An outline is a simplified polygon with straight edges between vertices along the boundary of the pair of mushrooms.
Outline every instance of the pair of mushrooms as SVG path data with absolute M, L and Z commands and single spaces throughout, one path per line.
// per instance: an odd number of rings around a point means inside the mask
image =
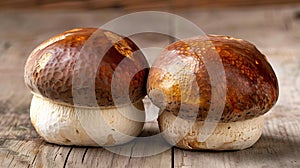
M 170 143 L 185 149 L 233 150 L 249 148 L 261 137 L 264 121 L 264 115 L 276 103 L 278 96 L 278 83 L 275 74 L 265 56 L 258 51 L 255 46 L 246 41 L 225 36 L 208 36 L 178 41 L 168 46 L 157 58 L 150 70 L 147 61 L 136 45 L 129 39 L 109 31 L 91 28 L 82 28 L 70 30 L 55 36 L 39 45 L 30 55 L 25 66 L 25 83 L 34 95 L 31 102 L 30 115 L 32 123 L 39 135 L 49 142 L 64 145 L 95 146 L 111 146 L 125 143 L 130 141 L 140 134 L 143 128 L 145 115 L 142 99 L 148 94 L 151 101 L 160 108 L 158 123 L 164 138 Z M 221 62 L 224 75 L 222 80 L 212 83 L 205 59 L 210 60 L 210 64 Z M 201 140 L 205 124 L 213 121 L 206 120 L 210 113 L 219 113 L 218 120 L 212 130 L 205 140 Z M 219 54 L 217 58 L 212 57 L 215 53 Z M 222 107 L 222 111 L 218 111 L 218 105 Z M 217 97 L 213 102 L 213 96 Z M 217 94 L 213 93 L 213 88 Z

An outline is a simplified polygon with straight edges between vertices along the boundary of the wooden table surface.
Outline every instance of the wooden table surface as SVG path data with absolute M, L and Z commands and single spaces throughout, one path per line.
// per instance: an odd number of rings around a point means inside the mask
M 132 11 L 109 9 L 111 10 L 95 10 L 91 11 L 75 10 L 6 10 L 0 10 L 0 139 L 0 167 L 156 167 L 182 167 L 186 168 L 191 167 L 232 167 L 236 168 L 251 167 L 281 167 L 300 167 L 300 44 L 300 5 L 286 5 L 285 6 L 220 9 L 219 10 L 205 9 L 174 10 L 170 11 L 186 18 L 195 23 L 205 32 L 211 34 L 223 34 L 243 38 L 256 44 L 259 49 L 267 56 L 278 77 L 280 86 L 280 97 L 275 107 L 266 115 L 267 119 L 262 136 L 254 146 L 246 150 L 226 152 L 190 151 L 173 148 L 156 155 L 142 158 L 136 157 L 127 157 L 115 154 L 103 148 L 74 147 L 62 146 L 47 143 L 40 138 L 31 125 L 29 115 L 29 108 L 31 97 L 29 90 L 25 86 L 23 80 L 23 69 L 26 58 L 36 45 L 53 35 L 75 27 L 98 27 L 107 21 Z M 169 41 L 165 38 L 146 36 L 136 38 L 144 43 L 166 45 Z M 144 135 L 158 133 L 157 123 L 153 121 L 146 124 L 148 130 L 144 131 Z M 148 111 L 153 109 L 148 107 Z

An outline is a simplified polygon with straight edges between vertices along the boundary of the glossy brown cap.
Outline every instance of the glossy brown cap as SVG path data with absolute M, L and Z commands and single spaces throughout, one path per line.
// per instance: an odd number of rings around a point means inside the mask
M 277 102 L 279 92 L 277 79 L 272 68 L 264 55 L 260 53 L 254 45 L 244 40 L 225 36 L 208 35 L 208 37 L 199 37 L 176 42 L 168 46 L 155 61 L 149 73 L 147 89 L 150 100 L 162 110 L 171 112 L 178 116 L 180 110 L 180 117 L 191 116 L 190 113 L 198 112 L 197 117 L 198 122 L 206 119 L 211 103 L 211 89 L 212 85 L 206 68 L 203 59 L 210 59 L 214 55 L 219 54 L 218 61 L 223 64 L 225 72 L 226 88 L 226 96 L 225 105 L 220 122 L 231 122 L 249 119 L 262 115 L 271 109 L 271 107 Z M 215 83 L 212 87 L 219 87 L 223 83 Z M 224 103 L 224 100 L 219 99 L 217 103 Z M 193 83 L 190 74 L 195 76 Z M 180 65 L 184 65 L 183 69 Z
M 126 104 L 131 102 L 133 103 L 143 98 L 146 94 L 146 83 L 149 67 L 147 61 L 136 45 L 129 39 L 121 36 L 110 31 L 93 28 L 81 28 L 70 30 L 53 37 L 39 45 L 30 55 L 26 63 L 24 76 L 26 85 L 34 93 L 54 101 L 74 105 L 74 94 L 77 100 L 75 105 L 82 106 L 94 106 L 96 101 L 99 106 L 115 106 L 111 90 L 114 89 L 114 97 L 118 97 L 118 103 Z M 95 96 L 89 95 L 90 89 Z M 112 88 L 112 81 L 114 78 L 114 87 Z M 95 100 L 89 100 L 94 98 Z

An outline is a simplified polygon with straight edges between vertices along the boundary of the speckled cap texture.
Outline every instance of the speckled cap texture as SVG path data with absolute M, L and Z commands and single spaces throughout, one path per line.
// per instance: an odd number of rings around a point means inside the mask
M 199 37 L 176 42 L 168 46 L 155 61 L 149 73 L 147 89 L 150 98 L 152 102 L 163 110 L 178 115 L 180 110 L 180 117 L 188 116 L 192 109 L 198 108 L 197 121 L 204 121 L 207 116 L 211 103 L 211 89 L 212 85 L 210 82 L 208 73 L 202 59 L 209 59 L 212 55 L 217 53 L 223 64 L 225 72 L 226 80 L 226 100 L 218 100 L 217 103 L 221 103 L 225 101 L 225 107 L 220 122 L 228 122 L 241 121 L 257 117 L 269 111 L 276 102 L 279 94 L 278 82 L 274 72 L 271 66 L 264 55 L 252 44 L 244 40 L 225 36 L 209 35 L 206 37 Z M 184 63 L 185 62 L 192 62 L 193 66 L 186 66 L 182 69 L 183 73 L 173 73 L 167 70 L 176 69 L 176 65 Z M 191 84 L 189 77 L 183 74 L 194 74 L 196 82 Z M 188 90 L 182 90 L 182 85 L 190 85 Z M 212 87 L 218 87 L 221 83 L 217 83 Z M 199 90 L 199 93 L 194 91 Z
M 74 92 L 78 95 L 82 95 L 81 99 L 86 101 L 80 102 L 76 102 L 76 105 L 83 106 L 94 106 L 89 103 L 90 96 L 86 94 L 86 91 L 92 89 L 97 101 L 97 105 L 107 107 L 115 105 L 112 95 L 112 90 L 111 86 L 113 77 L 115 80 L 115 93 L 118 93 L 118 100 L 124 104 L 130 103 L 134 103 L 142 99 L 146 94 L 146 83 L 149 67 L 147 61 L 136 45 L 129 39 L 121 36 L 110 31 L 93 28 L 81 28 L 70 30 L 53 37 L 39 45 L 30 55 L 26 63 L 24 76 L 26 85 L 35 94 L 56 102 L 70 105 L 74 105 L 73 98 Z M 103 55 L 102 60 L 98 60 L 100 55 Z M 114 70 L 119 69 L 116 74 Z

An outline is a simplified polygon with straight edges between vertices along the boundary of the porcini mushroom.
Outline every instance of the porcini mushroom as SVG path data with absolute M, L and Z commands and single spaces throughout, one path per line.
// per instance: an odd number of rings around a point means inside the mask
M 271 66 L 264 55 L 260 53 L 254 45 L 244 40 L 226 36 L 209 35 L 206 37 L 197 37 L 178 41 L 170 45 L 157 57 L 150 70 L 148 78 L 147 90 L 149 97 L 154 104 L 160 108 L 160 115 L 158 119 L 159 126 L 164 138 L 170 143 L 175 145 L 180 148 L 198 150 L 202 149 L 211 150 L 238 150 L 247 148 L 253 145 L 259 138 L 262 134 L 264 119 L 264 114 L 270 110 L 277 100 L 279 92 L 277 79 Z M 210 110 L 212 95 L 211 91 L 213 87 L 218 87 L 217 92 L 221 93 L 222 89 L 221 84 L 225 86 L 224 99 L 220 98 L 215 103 L 224 103 L 220 117 L 213 132 L 204 141 L 200 138 L 203 133 L 203 129 L 208 113 L 214 112 L 214 109 Z M 217 54 L 225 73 L 224 82 L 214 83 L 210 83 L 210 77 L 203 59 L 210 59 L 210 65 L 219 60 L 211 57 Z M 220 75 L 219 71 L 212 75 Z M 189 77 L 194 75 L 194 79 Z
M 129 39 L 110 31 L 93 28 L 81 28 L 70 30 L 55 36 L 44 42 L 32 51 L 26 63 L 24 76 L 26 84 L 33 94 L 30 110 L 30 115 L 32 123 L 39 135 L 49 142 L 57 144 L 68 145 L 93 146 L 110 146 L 125 143 L 131 140 L 140 133 L 143 127 L 145 115 L 142 100 L 146 94 L 146 81 L 148 73 L 148 64 L 144 56 L 136 45 Z M 112 87 L 113 80 L 116 84 Z M 117 104 L 114 98 L 118 99 Z M 134 119 L 130 117 L 134 115 Z

